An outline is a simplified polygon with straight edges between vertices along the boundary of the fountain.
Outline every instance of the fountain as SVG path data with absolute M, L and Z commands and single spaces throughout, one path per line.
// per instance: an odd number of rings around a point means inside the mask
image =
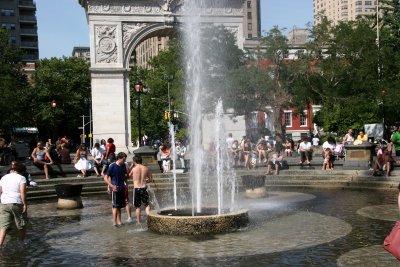
M 58 197 L 58 200 L 57 209 L 79 209 L 83 208 L 83 206 L 81 198 L 81 194 L 83 185 L 81 184 L 56 184 L 55 187 L 56 193 Z
M 187 234 L 192 235 L 216 233 L 223 233 L 237 230 L 248 224 L 247 210 L 234 210 L 235 201 L 236 175 L 230 170 L 223 126 L 222 120 L 223 110 L 222 99 L 215 103 L 215 136 L 212 147 L 213 158 L 205 153 L 201 130 L 205 104 L 204 101 L 207 91 L 204 87 L 206 79 L 206 71 L 209 67 L 207 63 L 207 55 L 203 52 L 204 37 L 201 13 L 205 12 L 206 0 L 195 0 L 184 2 L 183 11 L 185 18 L 183 28 L 185 49 L 187 105 L 189 110 L 190 120 L 190 130 L 191 176 L 190 180 L 191 196 L 191 202 L 181 207 L 177 208 L 176 189 L 176 180 L 174 176 L 174 208 L 163 209 L 159 214 L 152 212 L 148 217 L 148 228 L 152 231 L 164 234 Z M 206 166 L 210 160 L 213 166 Z

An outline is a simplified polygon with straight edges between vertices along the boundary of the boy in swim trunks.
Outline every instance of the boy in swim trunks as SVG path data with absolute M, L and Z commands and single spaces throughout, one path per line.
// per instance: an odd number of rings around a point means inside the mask
M 137 223 L 140 224 L 141 214 L 141 208 L 142 202 L 145 206 L 145 211 L 148 216 L 150 209 L 149 200 L 149 196 L 147 190 L 147 182 L 151 182 L 153 178 L 149 170 L 146 166 L 142 165 L 142 158 L 138 156 L 134 156 L 132 166 L 130 171 L 129 176 L 133 178 L 135 194 L 134 201 L 134 205 L 136 209 L 136 215 Z

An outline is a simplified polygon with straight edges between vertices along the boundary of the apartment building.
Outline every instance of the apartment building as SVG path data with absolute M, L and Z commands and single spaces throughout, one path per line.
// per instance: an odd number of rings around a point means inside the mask
M 32 0 L 0 0 L 0 24 L 3 29 L 7 29 L 10 33 L 10 43 L 16 47 L 18 47 L 25 51 L 23 62 L 36 62 L 39 58 L 38 37 L 37 30 L 36 3 Z
M 314 18 L 314 24 L 318 24 L 320 21 L 318 18 L 318 14 L 322 13 L 334 24 L 332 25 L 336 25 L 341 21 L 350 21 L 355 19 L 360 16 L 375 14 L 378 3 L 378 1 L 368 0 L 313 0 Z
M 81 58 L 88 62 L 90 62 L 90 47 L 86 47 L 76 46 L 78 47 L 73 47 L 72 56 L 75 57 Z
M 154 36 L 147 39 L 138 44 L 135 49 L 135 55 L 133 55 L 131 62 L 131 64 L 134 64 L 143 68 L 146 68 L 149 60 L 153 57 L 157 55 L 158 55 L 159 52 L 168 48 L 168 42 L 170 37 L 168 35 L 166 36 Z M 134 60 L 137 62 L 132 62 L 132 60 Z

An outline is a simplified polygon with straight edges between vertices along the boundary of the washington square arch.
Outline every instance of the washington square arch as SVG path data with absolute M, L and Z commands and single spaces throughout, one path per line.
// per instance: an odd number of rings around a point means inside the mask
M 152 35 L 175 29 L 182 25 L 184 18 L 182 10 L 185 0 L 79 0 L 80 4 L 85 10 L 89 26 L 90 42 L 90 64 L 92 99 L 93 125 L 93 136 L 94 140 L 113 138 L 118 151 L 130 152 L 133 148 L 131 133 L 130 83 L 129 79 L 130 69 L 130 60 L 136 46 Z M 201 12 L 202 21 L 224 26 L 232 31 L 237 37 L 238 47 L 243 48 L 243 0 L 205 0 L 205 5 Z

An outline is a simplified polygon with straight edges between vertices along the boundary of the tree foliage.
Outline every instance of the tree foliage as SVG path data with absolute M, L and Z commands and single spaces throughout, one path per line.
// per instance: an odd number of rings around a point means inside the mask
M 131 74 L 131 85 L 139 78 L 149 89 L 147 93 L 141 95 L 141 119 L 142 131 L 152 138 L 165 138 L 168 134 L 168 119 L 164 118 L 165 111 L 168 111 L 168 86 L 173 110 L 178 117 L 171 118 L 172 122 L 178 127 L 178 134 L 181 138 L 188 133 L 186 129 L 187 125 L 187 110 L 191 108 L 186 106 L 185 76 L 184 69 L 185 60 L 183 52 L 184 51 L 180 33 L 177 33 L 175 38 L 169 40 L 169 49 L 161 52 L 155 57 L 150 60 L 147 69 L 137 68 L 133 68 Z M 241 65 L 243 61 L 243 52 L 239 49 L 235 43 L 235 38 L 233 34 L 225 28 L 221 26 L 210 26 L 202 29 L 204 38 L 204 51 L 207 56 L 206 62 L 207 68 L 206 70 L 208 79 L 204 82 L 204 87 L 213 88 L 212 92 L 204 97 L 207 103 L 213 104 L 215 99 L 226 93 L 227 86 L 226 79 L 227 73 Z M 135 141 L 138 135 L 137 128 L 137 106 L 136 104 L 137 96 L 132 96 L 132 134 Z M 205 107 L 205 113 L 211 109 L 211 105 Z
M 374 20 L 362 18 L 352 22 L 340 23 L 334 27 L 324 18 L 321 23 L 313 28 L 313 40 L 307 47 L 310 62 L 314 62 L 314 67 L 304 73 L 297 82 L 312 94 L 315 100 L 322 105 L 322 109 L 315 120 L 327 131 L 333 131 L 346 132 L 348 128 L 362 129 L 364 124 L 381 122 L 385 116 L 386 124 L 393 124 L 396 120 L 392 115 L 398 107 L 398 98 L 396 99 L 399 81 L 399 66 L 398 62 L 399 50 L 395 40 L 400 40 L 400 38 L 394 38 L 397 24 L 381 23 L 381 40 L 379 50 L 376 44 L 376 32 Z M 391 14 L 388 18 L 399 18 Z M 398 6 L 393 1 L 386 1 Z
M 10 135 L 13 127 L 30 126 L 35 125 L 30 115 L 32 110 L 31 100 L 33 93 L 32 88 L 29 86 L 26 75 L 22 73 L 23 64 L 21 62 L 23 54 L 22 51 L 11 46 L 9 42 L 9 35 L 6 30 L 0 29 L 0 75 L 1 79 L 0 86 L 0 94 L 2 98 L 0 102 L 0 128 L 5 135 Z
M 78 139 L 81 132 L 78 127 L 82 125 L 82 115 L 88 116 L 89 114 L 91 93 L 89 67 L 88 63 L 82 59 L 74 57 L 65 57 L 61 58 L 41 59 L 37 64 L 37 68 L 35 76 L 35 96 L 33 100 L 35 107 L 34 111 L 32 115 L 36 118 L 37 124 L 43 137 L 55 138 L 65 134 Z M 52 109 L 51 102 L 56 101 L 56 107 Z

